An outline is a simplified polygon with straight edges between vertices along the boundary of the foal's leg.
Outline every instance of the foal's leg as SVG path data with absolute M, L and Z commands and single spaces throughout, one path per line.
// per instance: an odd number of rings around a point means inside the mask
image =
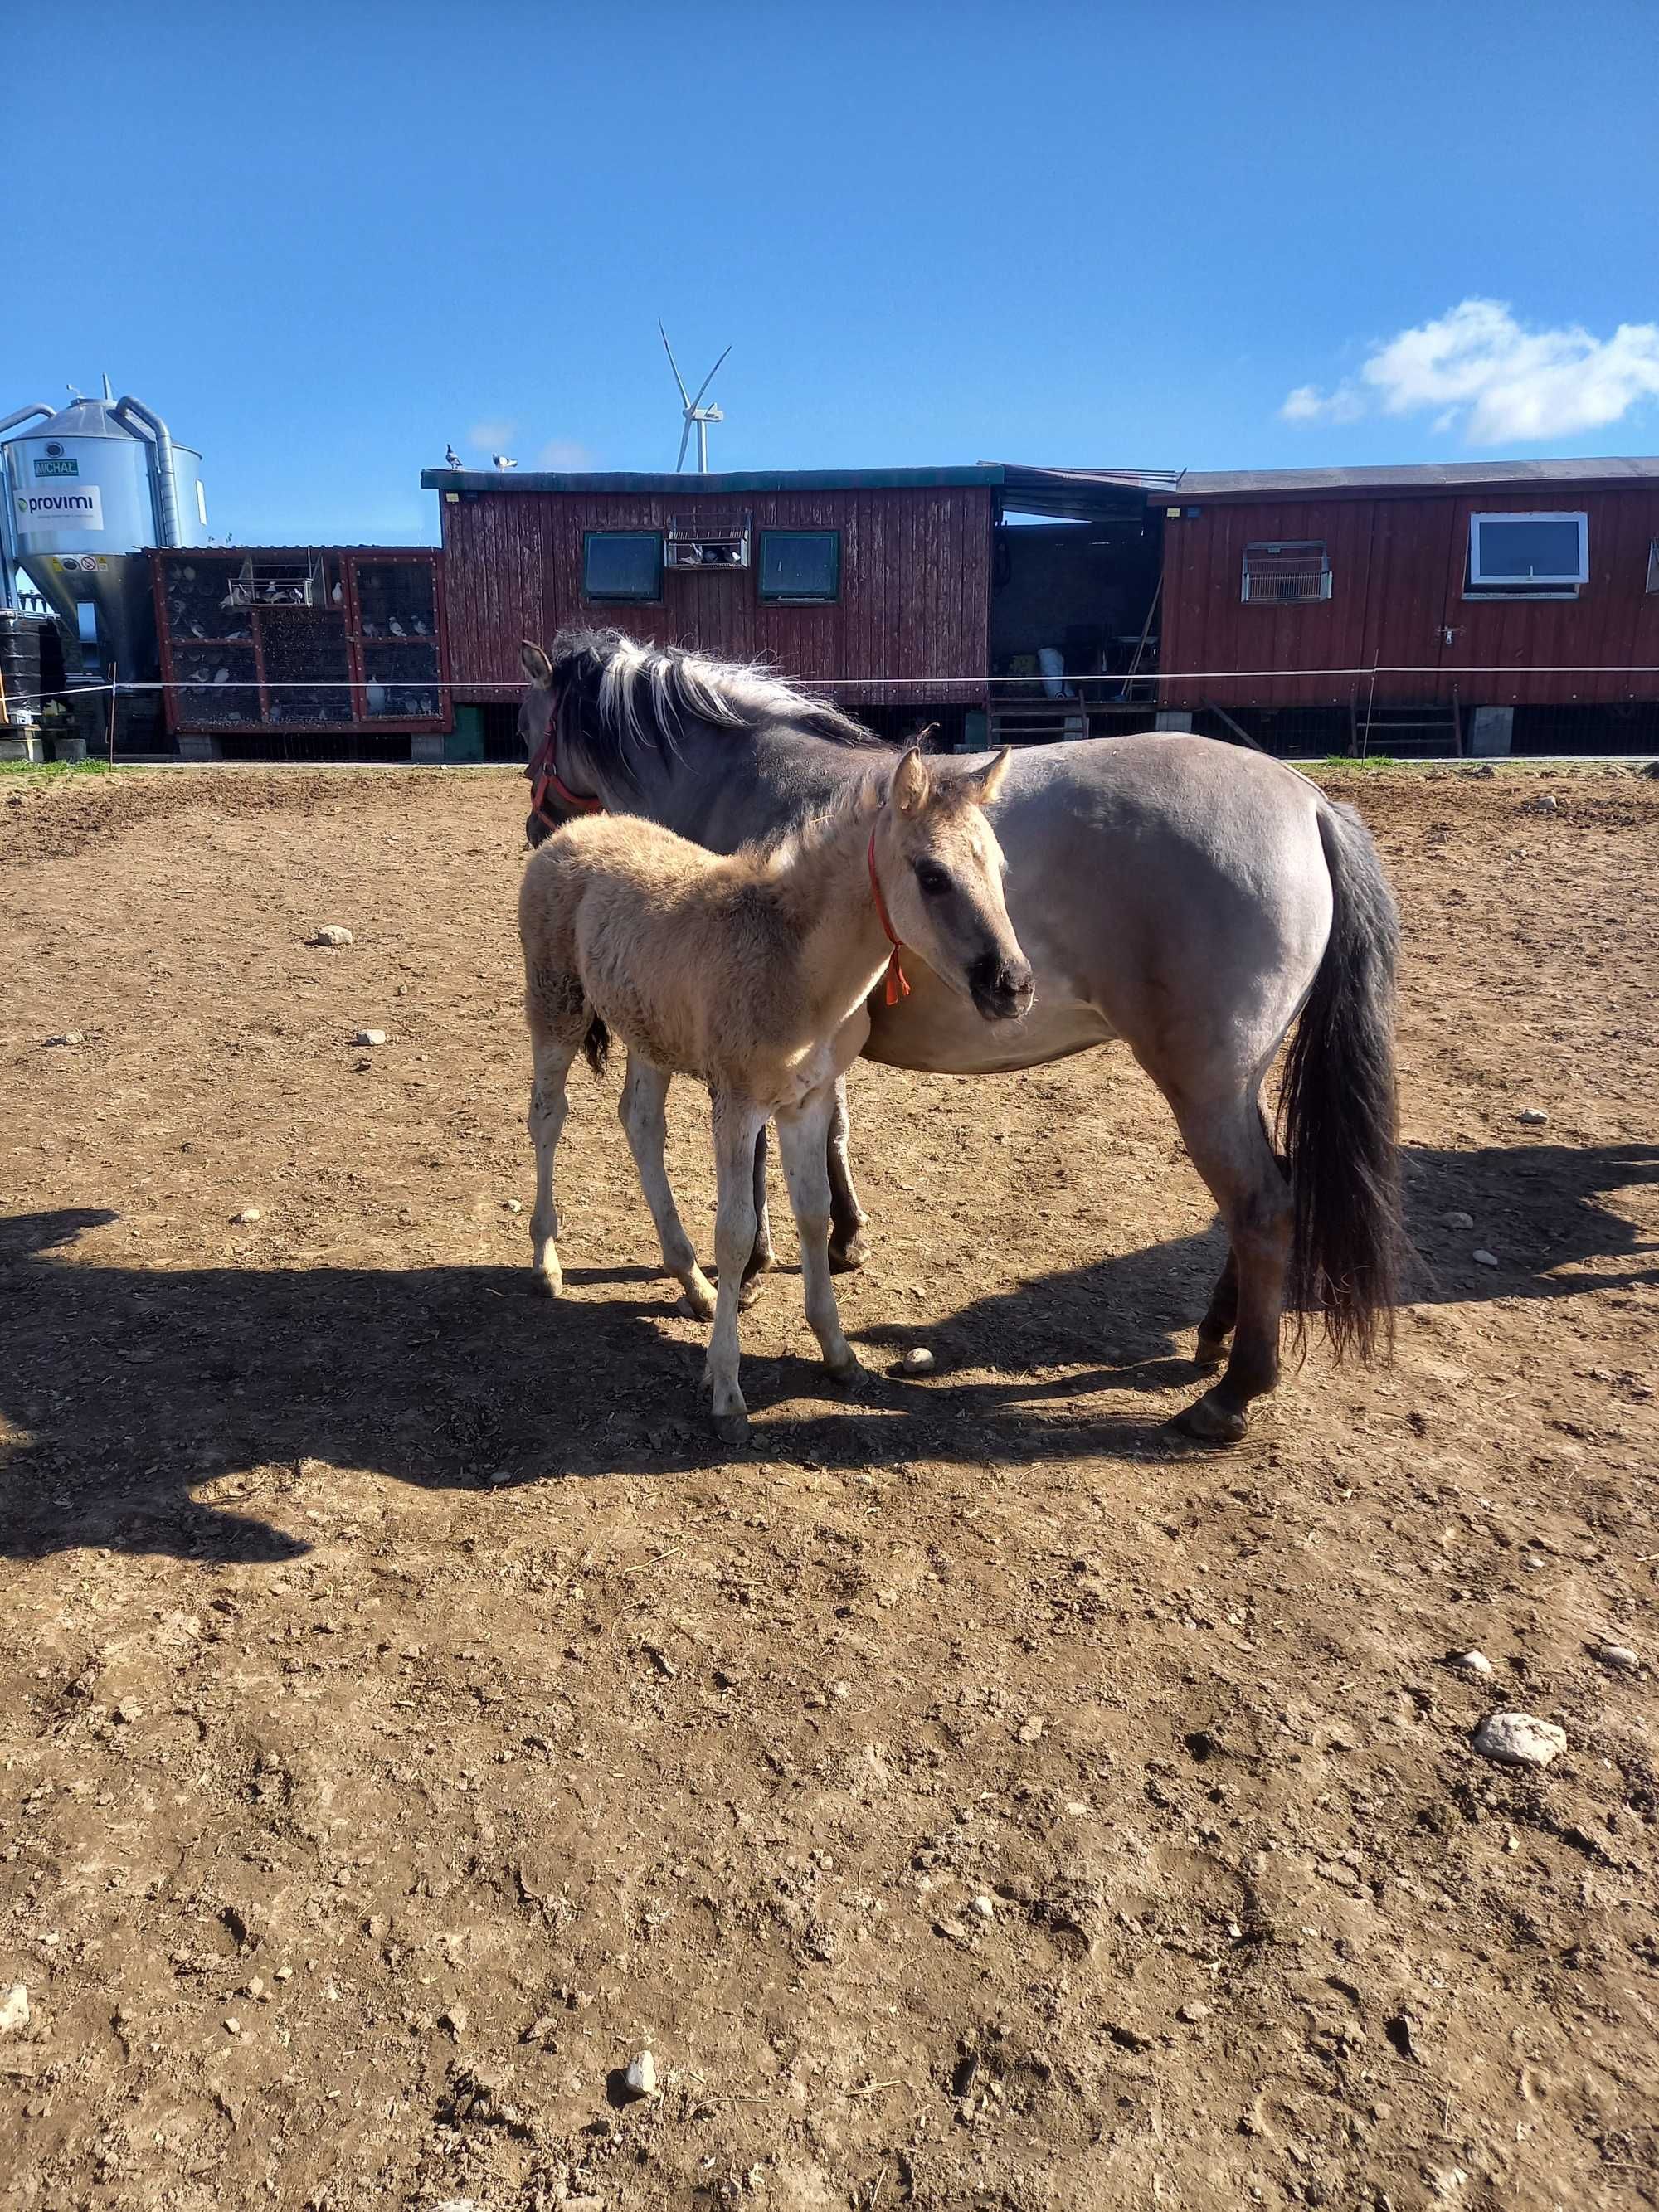
M 1291 1203 L 1288 1182 L 1267 1136 L 1253 1080 L 1247 1093 L 1177 1107 L 1177 1118 L 1194 1166 L 1213 1194 L 1231 1239 L 1237 1328 L 1227 1366 L 1220 1380 L 1175 1419 L 1177 1429 L 1206 1442 L 1235 1442 L 1244 1435 L 1249 1402 L 1274 1388 L 1279 1373 L 1279 1340 L 1291 1236 Z M 1224 1271 L 1200 1336 L 1220 1351 L 1212 1323 L 1225 1316 L 1228 1274 Z
M 555 1155 L 568 1111 L 567 1076 L 577 1047 L 551 1036 L 532 1031 L 533 1075 L 527 1122 L 536 1156 L 536 1198 L 530 1221 L 535 1288 L 547 1296 L 559 1296 L 563 1279 L 555 1243 L 561 1229 L 552 1188 Z
M 704 1372 L 704 1384 L 711 1390 L 715 1428 L 724 1441 L 740 1443 L 748 1437 L 747 1411 L 738 1383 L 738 1319 L 744 1267 L 754 1249 L 757 1225 L 754 1197 L 756 1142 L 767 1118 L 764 1110 L 729 1092 L 716 1091 L 712 1103 L 717 1185 L 715 1249 L 718 1277 L 714 1320 Z
M 825 1146 L 835 1102 L 832 1091 L 828 1085 L 796 1109 L 780 1112 L 777 1118 L 780 1147 L 799 1241 L 806 1316 L 831 1373 L 842 1380 L 859 1373 L 859 1364 L 842 1330 L 829 1261 L 831 1192 Z
M 846 1100 L 846 1079 L 844 1075 L 836 1082 L 833 1106 L 828 1127 L 827 1165 L 830 1183 L 831 1225 L 829 1254 L 830 1265 L 837 1272 L 852 1272 L 863 1266 L 868 1256 L 868 1244 L 862 1233 L 866 1221 L 854 1185 L 848 1151 L 849 1121 Z
M 680 1218 L 665 1170 L 665 1103 L 671 1079 L 667 1073 L 631 1052 L 618 1110 L 642 1189 L 659 1237 L 665 1268 L 681 1282 L 687 1308 L 695 1318 L 708 1322 L 714 1312 L 714 1293 L 698 1264 L 694 1248 Z

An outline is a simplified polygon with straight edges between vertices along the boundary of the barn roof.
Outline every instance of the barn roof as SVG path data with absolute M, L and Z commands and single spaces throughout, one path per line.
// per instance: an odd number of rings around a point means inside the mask
M 1308 494 L 1520 489 L 1557 484 L 1613 484 L 1659 481 L 1659 457 L 1596 457 L 1581 459 L 1432 463 L 1418 465 L 1263 471 L 1182 471 L 1166 487 L 1185 501 L 1218 498 L 1248 498 Z

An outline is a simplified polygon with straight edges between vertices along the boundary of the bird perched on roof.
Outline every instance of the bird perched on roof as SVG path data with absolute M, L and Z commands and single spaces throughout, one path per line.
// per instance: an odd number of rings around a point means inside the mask
M 456 453 L 452 444 L 447 444 L 446 452 L 446 463 L 451 469 L 460 469 L 463 465 L 459 457 Z
M 519 465 L 516 459 L 501 453 L 492 454 L 492 459 L 495 467 L 501 471 L 511 470 Z

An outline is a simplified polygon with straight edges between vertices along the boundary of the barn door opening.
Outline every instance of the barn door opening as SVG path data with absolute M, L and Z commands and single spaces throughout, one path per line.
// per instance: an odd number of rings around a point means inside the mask
M 1107 732 L 1110 728 L 1146 724 L 1153 709 L 1158 652 L 1157 601 L 1162 550 L 1161 525 L 1138 500 L 1131 509 L 1062 520 L 1005 511 L 994 529 L 990 626 L 992 743 L 1039 742 Z

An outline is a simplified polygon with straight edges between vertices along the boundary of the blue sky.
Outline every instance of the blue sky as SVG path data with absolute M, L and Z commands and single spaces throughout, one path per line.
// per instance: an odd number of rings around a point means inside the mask
M 0 42 L 24 226 L 13 233 L 0 412 L 109 374 L 202 450 L 213 527 L 247 542 L 434 538 L 435 500 L 417 482 L 450 441 L 475 465 L 498 445 L 525 466 L 672 467 L 679 406 L 655 331 L 660 313 L 693 385 L 729 341 L 710 459 L 717 469 L 1019 461 L 1215 467 L 1654 450 L 1659 444 L 1659 39 L 1649 0 L 1512 4 L 981 5 L 543 4 L 289 0 L 277 9 L 93 3 L 66 16 L 20 9 Z

